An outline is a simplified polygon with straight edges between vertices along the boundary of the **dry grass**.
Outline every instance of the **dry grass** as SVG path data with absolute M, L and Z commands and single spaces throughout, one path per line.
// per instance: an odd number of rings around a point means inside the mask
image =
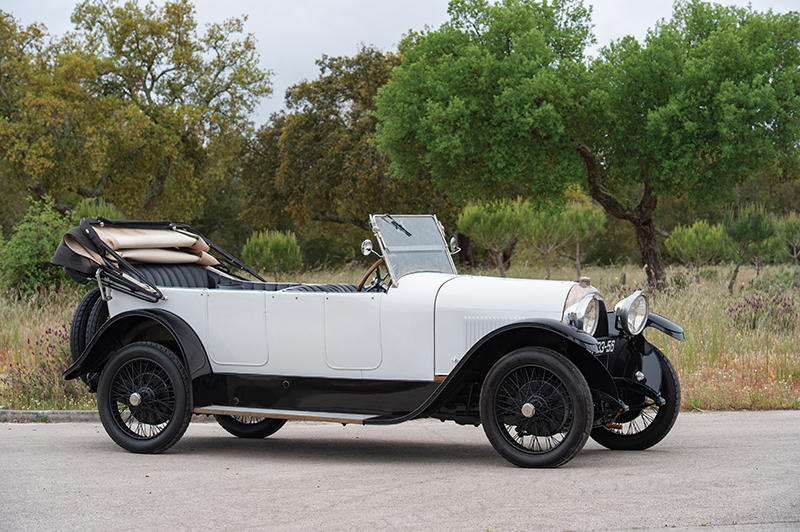
M 651 308 L 684 327 L 688 341 L 681 343 L 651 329 L 646 332 L 647 337 L 667 354 L 680 374 L 684 409 L 755 409 L 800 408 L 800 326 L 779 326 L 762 321 L 753 329 L 737 324 L 727 309 L 750 293 L 754 270 L 745 268 L 741 273 L 736 294 L 728 295 L 726 286 L 730 268 L 717 268 L 717 276 L 677 288 L 675 283 L 666 290 L 650 294 Z M 68 362 L 68 343 L 61 332 L 67 327 L 81 293 L 80 289 L 66 288 L 58 292 L 50 291 L 22 301 L 0 296 L 0 404 L 10 408 L 93 408 L 93 396 L 84 392 L 85 386 L 75 381 L 66 385 L 59 375 Z M 588 267 L 584 272 L 601 291 L 610 307 L 621 297 L 644 285 L 644 274 L 638 267 L 627 265 L 616 267 Z M 282 277 L 281 281 L 318 282 L 357 282 L 365 267 L 359 264 L 333 270 L 320 270 Z M 528 278 L 542 278 L 543 267 L 522 263 L 512 265 L 509 276 Z M 553 279 L 571 279 L 575 277 L 574 271 L 565 267 L 554 270 Z M 778 267 L 769 267 L 763 275 L 769 276 L 777 273 Z M 469 273 L 496 275 L 493 270 L 477 270 Z M 800 310 L 800 293 L 794 296 L 795 310 Z M 684 273 L 677 268 L 669 271 L 670 278 Z M 29 392 L 20 392 L 19 386 L 26 386 Z

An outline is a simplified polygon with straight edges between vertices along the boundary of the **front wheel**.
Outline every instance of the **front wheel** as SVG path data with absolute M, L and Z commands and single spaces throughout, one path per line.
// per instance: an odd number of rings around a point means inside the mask
M 651 447 L 660 441 L 669 433 L 675 422 L 679 412 L 681 399 L 679 380 L 676 371 L 667 357 L 656 349 L 652 356 L 656 356 L 661 368 L 661 379 L 660 394 L 666 401 L 663 406 L 659 406 L 654 401 L 647 399 L 641 406 L 627 413 L 614 425 L 597 427 L 592 431 L 591 436 L 598 444 L 613 450 L 642 450 Z
M 161 345 L 149 342 L 136 342 L 126 346 L 115 352 L 102 371 L 98 387 L 98 408 L 102 424 L 109 435 L 117 444 L 129 451 L 139 453 L 161 453 L 177 442 L 187 429 L 192 413 L 192 404 L 190 380 L 181 362 L 172 351 Z
M 557 352 L 542 348 L 522 348 L 502 357 L 487 373 L 480 395 L 480 412 L 482 424 L 487 437 L 498 453 L 510 462 L 521 467 L 557 467 L 572 459 L 587 441 L 593 420 L 593 404 L 590 390 L 584 377 L 572 362 Z
M 229 433 L 240 438 L 265 438 L 277 432 L 286 422 L 286 420 L 254 417 L 248 416 L 240 416 L 214 415 L 216 421 Z

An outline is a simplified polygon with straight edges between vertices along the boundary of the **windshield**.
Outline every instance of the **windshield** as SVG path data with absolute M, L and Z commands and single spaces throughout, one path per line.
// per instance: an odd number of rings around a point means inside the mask
M 456 270 L 448 249 L 443 232 L 435 215 L 371 215 L 372 226 L 378 240 L 394 284 L 405 275 L 416 272 L 435 272 L 456 274 Z

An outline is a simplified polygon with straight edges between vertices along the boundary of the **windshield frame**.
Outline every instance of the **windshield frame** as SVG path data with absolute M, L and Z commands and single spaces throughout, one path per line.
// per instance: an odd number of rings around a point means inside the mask
M 443 226 L 435 214 L 396 215 L 387 213 L 370 215 L 370 226 L 377 240 L 379 246 L 392 282 L 393 287 L 399 286 L 399 279 L 412 273 L 426 272 L 445 273 L 457 275 L 457 271 L 448 245 L 446 239 Z M 427 218 L 433 221 L 441 239 L 442 249 L 446 256 L 450 267 L 448 271 L 425 269 L 421 269 L 404 272 L 399 278 L 397 272 L 391 260 L 391 256 L 392 252 L 387 253 L 387 247 L 377 220 L 378 217 L 390 217 L 402 226 L 403 219 L 414 218 Z

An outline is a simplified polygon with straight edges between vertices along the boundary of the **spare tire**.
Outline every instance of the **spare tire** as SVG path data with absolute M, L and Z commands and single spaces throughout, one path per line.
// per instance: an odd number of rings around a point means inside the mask
M 79 303 L 74 313 L 70 329 L 70 349 L 73 362 L 78 358 L 85 348 L 87 344 L 87 339 L 86 332 L 91 313 L 95 305 L 100 299 L 100 292 L 98 288 L 94 288 L 85 294 Z
M 92 308 L 87 321 L 85 333 L 85 340 L 87 345 L 102 326 L 109 319 L 109 314 L 107 302 L 101 298 L 98 298 Z

